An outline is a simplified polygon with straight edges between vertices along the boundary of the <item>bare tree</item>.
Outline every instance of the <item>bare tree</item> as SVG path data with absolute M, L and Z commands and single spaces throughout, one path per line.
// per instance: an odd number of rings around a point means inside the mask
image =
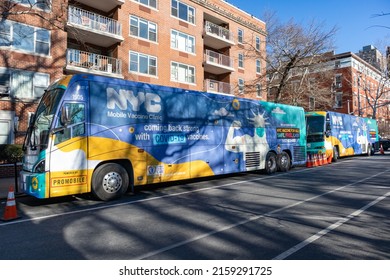
M 267 70 L 268 84 L 271 89 L 273 102 L 287 102 L 296 105 L 302 105 L 304 93 L 311 95 L 316 95 L 316 100 L 320 102 L 322 94 L 324 81 L 329 79 L 329 74 L 321 74 L 322 71 L 317 71 L 316 68 L 323 64 L 327 58 L 324 54 L 333 48 L 333 40 L 338 28 L 333 27 L 329 30 L 324 30 L 324 24 L 311 21 L 308 25 L 304 26 L 297 23 L 292 19 L 284 24 L 280 23 L 273 14 L 265 17 L 268 24 L 267 51 Z M 293 83 L 296 90 L 290 91 Z M 331 89 L 330 88 L 326 90 L 330 95 Z M 309 101 L 307 95 L 305 102 Z M 308 87 L 313 90 L 307 91 Z M 324 100 L 329 101 L 329 97 Z
M 390 79 L 383 71 L 381 77 L 377 81 L 377 83 L 372 83 L 363 77 L 359 77 L 360 82 L 360 86 L 364 91 L 365 100 L 367 105 L 366 108 L 361 109 L 370 109 L 372 114 L 371 115 L 372 119 L 377 119 L 378 114 L 380 110 L 385 109 L 384 107 L 390 104 Z
M 390 13 L 389 13 L 382 12 L 377 14 L 372 15 L 372 18 L 376 17 L 389 16 L 390 14 Z M 390 29 L 390 26 L 382 25 L 374 25 L 370 27 L 378 27 L 383 28 Z

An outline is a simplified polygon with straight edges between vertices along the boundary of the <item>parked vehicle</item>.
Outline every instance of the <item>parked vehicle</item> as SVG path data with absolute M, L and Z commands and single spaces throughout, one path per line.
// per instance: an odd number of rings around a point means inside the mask
M 155 183 L 255 170 L 265 170 L 268 174 L 278 171 L 288 171 L 292 165 L 303 165 L 306 161 L 306 138 L 304 108 L 236 97 L 147 84 L 84 74 L 65 77 L 49 87 L 43 96 L 29 127 L 24 146 L 24 163 L 21 175 L 21 190 L 38 198 L 44 198 L 91 192 L 104 201 L 119 197 L 130 187 Z
M 389 139 L 381 138 L 380 136 L 378 143 L 379 141 L 379 148 L 380 148 L 382 144 L 384 150 L 387 151 L 390 147 L 390 141 Z
M 307 152 L 310 154 L 321 154 L 325 153 L 327 157 L 331 157 L 334 162 L 340 157 L 358 155 L 364 154 L 369 156 L 373 154 L 375 150 L 375 144 L 378 140 L 378 133 L 377 122 L 372 119 L 333 112 L 317 111 L 306 113 L 307 131 Z

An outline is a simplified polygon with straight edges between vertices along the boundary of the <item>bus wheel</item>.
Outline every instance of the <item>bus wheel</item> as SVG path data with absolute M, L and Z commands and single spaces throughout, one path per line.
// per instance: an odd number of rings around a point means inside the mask
M 372 149 L 370 143 L 367 148 L 367 155 L 369 158 L 372 154 Z
M 268 153 L 266 157 L 265 168 L 266 173 L 269 174 L 275 173 L 277 170 L 277 164 L 276 155 L 274 153 L 270 152 L 271 153 Z
M 332 162 L 337 162 L 337 161 L 339 158 L 338 148 L 337 147 L 333 147 L 333 153 Z
M 92 191 L 95 196 L 100 199 L 104 201 L 112 200 L 118 198 L 124 194 L 127 190 L 129 183 L 129 176 L 126 170 L 121 165 L 114 163 L 108 163 L 100 166 L 94 171 L 92 179 Z
M 280 153 L 282 154 L 277 155 L 277 164 L 278 170 L 282 172 L 286 172 L 290 169 L 291 165 L 290 156 L 285 152 Z

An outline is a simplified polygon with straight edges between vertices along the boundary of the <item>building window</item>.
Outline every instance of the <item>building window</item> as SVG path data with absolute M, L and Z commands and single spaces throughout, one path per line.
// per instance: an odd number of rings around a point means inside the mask
M 192 7 L 177 0 L 172 0 L 171 3 L 171 15 L 185 21 L 190 23 L 195 24 L 195 9 Z
M 42 29 L 38 29 L 37 31 L 36 29 L 35 51 L 38 53 L 45 54 L 49 54 L 50 48 L 49 41 L 50 43 L 50 35 L 47 31 Z
M 135 16 L 130 16 L 130 35 L 145 39 L 150 41 L 157 42 L 157 26 L 155 23 L 139 18 Z
M 0 88 L 6 88 L 10 96 L 15 98 L 24 99 L 37 99 L 41 97 L 49 84 L 50 80 L 50 76 L 47 74 L 35 72 L 15 70 L 13 69 L 0 68 Z
M 257 74 L 261 74 L 261 62 L 258 58 L 256 61 L 256 72 Z
M 343 75 L 339 74 L 335 76 L 335 88 L 337 89 L 342 88 L 342 76 Z
M 315 110 L 315 97 L 309 97 L 309 110 Z
M 255 42 L 255 48 L 258 52 L 259 50 L 260 52 L 261 42 L 259 37 L 256 37 Z
M 256 84 L 256 94 L 258 98 L 262 98 L 262 88 L 261 84 Z
M 343 93 L 341 92 L 336 92 L 335 95 L 335 108 L 342 108 L 342 101 Z
M 0 46 L 11 46 L 12 40 L 12 26 L 11 22 L 7 21 L 0 21 Z
M 240 68 L 244 68 L 244 55 L 241 53 L 239 53 L 238 56 L 238 67 Z
M 24 51 L 38 54 L 49 55 L 50 51 L 50 33 L 48 30 L 34 27 L 32 26 L 10 21 L 0 21 L 0 47 L 10 47 L 11 49 Z
M 134 1 L 144 5 L 152 8 L 157 9 L 157 0 L 134 0 Z
M 244 80 L 240 78 L 239 80 L 238 78 L 238 90 L 239 94 L 243 94 L 245 93 L 244 88 L 245 88 L 245 84 Z
M 172 29 L 171 34 L 171 48 L 190 53 L 195 54 L 195 39 L 194 37 L 178 31 Z
M 12 134 L 11 132 L 12 130 L 14 116 L 14 112 L 10 111 L 0 110 L 0 145 L 3 144 L 11 144 L 12 142 L 12 138 L 11 140 Z
M 137 73 L 146 75 L 157 76 L 157 58 L 155 57 L 144 54 L 131 51 L 130 52 L 130 67 L 129 71 Z
M 238 29 L 238 42 L 242 44 L 243 44 L 244 40 L 243 38 L 244 36 L 244 31 L 242 29 Z
M 38 8 L 44 10 L 50 10 L 51 4 L 51 0 L 11 0 L 11 1 L 25 5 L 32 8 Z
M 10 87 L 11 75 L 8 73 L 0 73 L 0 96 L 9 96 L 10 92 Z
M 175 62 L 171 62 L 171 80 L 173 81 L 187 83 L 195 84 L 195 68 L 192 66 L 187 65 Z

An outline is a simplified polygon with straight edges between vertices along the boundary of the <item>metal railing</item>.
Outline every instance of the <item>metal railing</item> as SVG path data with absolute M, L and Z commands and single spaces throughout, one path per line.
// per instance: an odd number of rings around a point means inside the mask
M 116 74 L 121 75 L 121 60 L 115 58 L 97 54 L 78 50 L 72 49 L 67 49 L 67 66 L 71 66 L 100 72 L 110 74 Z
M 208 33 L 215 35 L 221 38 L 221 39 L 233 42 L 234 40 L 234 33 L 225 28 L 222 27 L 211 22 L 206 21 L 205 24 L 205 32 Z
M 233 88 L 231 84 L 219 81 L 208 79 L 207 78 L 204 82 L 204 87 L 205 91 L 209 92 L 213 92 L 226 94 L 231 95 L 233 94 Z
M 112 34 L 118 36 L 122 36 L 122 27 L 121 23 L 113 19 L 72 6 L 69 6 L 68 15 L 68 22 L 76 25 L 96 31 Z
M 210 50 L 206 50 L 205 55 L 205 61 L 209 63 L 217 64 L 225 67 L 232 68 L 233 68 L 233 59 L 230 57 Z

